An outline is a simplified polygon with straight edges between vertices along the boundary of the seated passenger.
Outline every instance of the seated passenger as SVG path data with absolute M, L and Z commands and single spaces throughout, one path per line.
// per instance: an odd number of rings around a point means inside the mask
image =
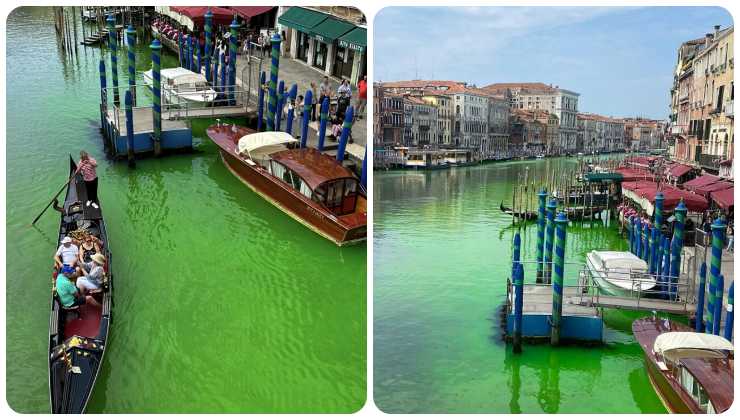
M 91 256 L 91 262 L 80 261 L 80 268 L 83 275 L 78 278 L 76 282 L 76 286 L 84 296 L 89 291 L 97 291 L 101 289 L 105 275 L 104 267 L 106 260 L 102 254 L 97 253 Z
M 93 235 L 92 234 L 88 234 L 80 245 L 78 260 L 80 263 L 87 263 L 91 262 L 91 257 L 95 254 L 101 253 L 102 241 Z
M 65 265 L 57 276 L 55 286 L 57 295 L 62 306 L 68 308 L 89 304 L 96 307 L 101 305 L 90 296 L 86 296 L 82 295 L 71 281 L 76 277 L 76 271 L 72 268 Z
M 59 247 L 54 257 L 55 266 L 58 270 L 65 266 L 74 267 L 77 265 L 79 253 L 79 248 L 73 242 L 69 236 L 65 236 L 62 240 L 62 243 Z

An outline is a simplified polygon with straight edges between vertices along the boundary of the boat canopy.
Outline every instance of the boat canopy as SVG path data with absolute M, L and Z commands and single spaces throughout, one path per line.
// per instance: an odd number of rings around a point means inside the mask
M 285 145 L 291 143 L 295 143 L 298 141 L 288 133 L 279 131 L 272 131 L 268 132 L 263 132 L 246 135 L 239 139 L 238 144 L 238 152 L 241 154 L 247 154 L 251 156 L 254 153 L 259 151 L 260 154 L 266 154 L 285 149 Z
M 594 251 L 593 254 L 596 260 L 601 263 L 602 267 L 609 270 L 630 271 L 647 271 L 647 263 L 630 252 L 620 251 Z
M 721 351 L 735 351 L 732 343 L 720 336 L 711 334 L 680 331 L 682 332 L 667 332 L 659 335 L 654 342 L 653 349 L 656 354 L 661 354 L 664 358 L 674 362 L 683 358 L 723 358 L 727 356 Z

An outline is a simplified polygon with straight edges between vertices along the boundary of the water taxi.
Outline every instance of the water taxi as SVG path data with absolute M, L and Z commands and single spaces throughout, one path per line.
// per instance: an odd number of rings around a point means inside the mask
M 208 83 L 204 75 L 196 73 L 181 67 L 162 69 L 160 73 L 161 78 L 162 98 L 165 104 L 182 105 L 190 105 L 194 104 L 205 105 L 211 104 L 216 99 L 218 94 Z M 153 71 L 150 70 L 143 73 L 145 83 L 152 87 L 153 84 Z
M 649 274 L 647 263 L 632 253 L 621 251 L 594 251 L 587 253 L 586 264 L 587 272 L 602 292 L 609 295 L 622 296 L 633 296 L 637 294 L 646 294 L 656 287 L 656 280 Z

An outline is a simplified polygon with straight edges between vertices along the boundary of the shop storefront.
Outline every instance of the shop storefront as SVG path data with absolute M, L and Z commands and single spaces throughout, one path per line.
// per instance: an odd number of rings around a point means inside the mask
M 337 56 L 335 67 L 336 72 L 335 76 L 347 78 L 351 80 L 355 83 L 360 80 L 366 75 L 367 59 L 365 55 L 367 34 L 366 29 L 362 27 L 355 27 L 355 28 L 339 37 L 337 41 Z

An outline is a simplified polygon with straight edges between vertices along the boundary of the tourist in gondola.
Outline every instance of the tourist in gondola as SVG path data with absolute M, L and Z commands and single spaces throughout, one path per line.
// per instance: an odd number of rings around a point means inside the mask
M 54 256 L 55 266 L 58 269 L 69 267 L 73 269 L 78 264 L 79 248 L 74 244 L 72 239 L 68 236 L 65 236 L 62 240 L 62 244 L 58 248 Z
M 80 159 L 77 171 L 82 173 L 86 188 L 87 196 L 86 206 L 91 206 L 99 209 L 97 192 L 98 182 L 98 178 L 96 173 L 97 163 L 95 159 L 89 156 L 89 154 L 83 150 L 80 153 Z
M 78 260 L 81 264 L 90 262 L 93 255 L 101 252 L 102 241 L 93 235 L 88 234 L 81 243 L 79 249 L 79 255 Z
M 92 297 L 83 295 L 72 282 L 77 276 L 76 271 L 70 267 L 64 267 L 60 273 L 57 276 L 55 284 L 56 293 L 62 306 L 66 308 L 71 308 L 89 304 L 96 307 L 101 305 Z
M 104 268 L 106 260 L 102 254 L 97 253 L 91 256 L 91 262 L 81 262 L 80 267 L 82 274 L 76 281 L 76 285 L 83 295 L 90 291 L 99 291 L 102 287 L 105 276 Z

